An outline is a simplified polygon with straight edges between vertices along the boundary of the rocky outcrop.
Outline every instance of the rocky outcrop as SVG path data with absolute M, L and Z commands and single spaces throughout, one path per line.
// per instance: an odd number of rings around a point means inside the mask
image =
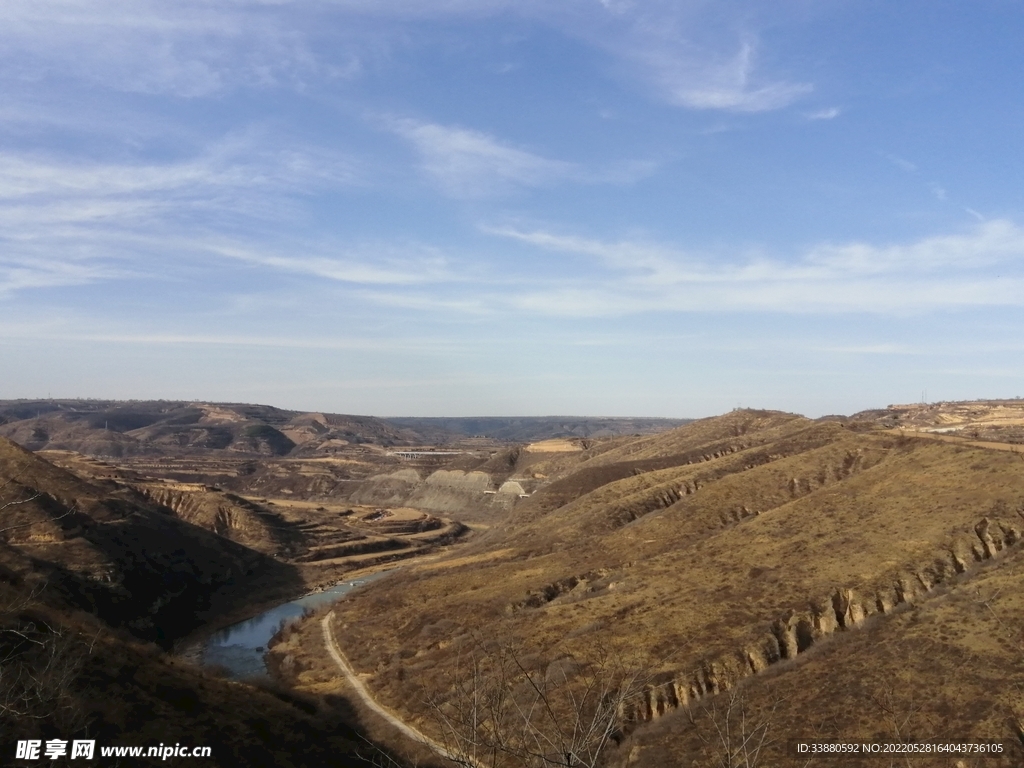
M 303 543 L 304 537 L 296 526 L 288 525 L 276 515 L 243 498 L 203 484 L 178 483 L 154 484 L 136 486 L 148 499 L 169 510 L 180 519 L 267 554 L 291 554 Z
M 525 599 L 510 605 L 509 610 L 513 612 L 523 608 L 537 608 L 552 602 L 558 598 L 571 593 L 578 593 L 581 597 L 590 596 L 615 585 L 607 583 L 606 578 L 610 573 L 604 569 L 584 573 L 567 577 L 551 583 L 535 591 L 530 591 Z
M 437 470 L 429 475 L 426 479 L 426 485 L 434 487 L 447 488 L 480 493 L 493 489 L 493 483 L 489 474 L 477 471 L 466 472 L 459 470 Z

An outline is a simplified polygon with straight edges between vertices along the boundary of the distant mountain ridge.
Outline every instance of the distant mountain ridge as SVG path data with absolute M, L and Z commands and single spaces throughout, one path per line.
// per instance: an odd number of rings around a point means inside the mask
M 32 450 L 70 450 L 100 456 L 173 455 L 223 450 L 238 453 L 268 456 L 301 455 L 319 452 L 329 453 L 347 445 L 369 443 L 386 447 L 420 444 L 420 435 L 373 417 L 299 412 L 261 405 L 180 401 L 0 400 L 0 434 Z
M 330 455 L 351 446 L 371 445 L 383 448 L 424 445 L 450 445 L 476 436 L 503 442 L 527 442 L 562 437 L 603 437 L 652 434 L 688 423 L 686 419 L 569 417 L 389 418 L 287 410 L 265 405 L 188 401 L 42 400 L 0 400 L 0 434 L 31 450 L 70 450 L 97 456 L 181 455 L 221 451 L 270 457 Z

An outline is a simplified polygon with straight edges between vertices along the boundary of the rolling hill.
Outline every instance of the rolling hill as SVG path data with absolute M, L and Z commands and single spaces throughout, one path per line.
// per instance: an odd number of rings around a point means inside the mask
M 387 590 L 372 588 L 343 602 L 334 622 L 352 661 L 383 701 L 426 730 L 466 692 L 451 688 L 458 662 L 476 654 L 494 660 L 496 638 L 514 638 L 517 659 L 540 679 L 550 679 L 562 663 L 594 656 L 643 660 L 647 683 L 622 707 L 620 745 L 611 764 L 712 765 L 721 757 L 709 737 L 729 698 L 741 693 L 751 714 L 770 712 L 774 737 L 760 764 L 773 765 L 787 757 L 786 738 L 998 739 L 1016 750 L 984 764 L 1012 764 L 1021 759 L 1019 718 L 1024 714 L 1024 650 L 1019 643 L 1024 618 L 1014 585 L 1023 565 L 1018 551 L 1024 531 L 1024 454 L 972 441 L 941 441 L 928 434 L 888 429 L 873 418 L 811 420 L 779 412 L 737 411 L 654 436 L 610 441 L 559 459 L 542 488 L 513 508 L 505 520 L 447 559 L 410 567 L 388 579 Z
M 171 455 L 177 456 L 218 451 L 259 456 L 303 455 L 310 453 L 331 453 L 346 446 L 370 443 L 381 446 L 418 444 L 419 435 L 371 417 L 289 411 L 261 405 L 161 401 L 19 400 L 0 402 L 0 434 L 32 450 L 59 449 L 100 456 Z

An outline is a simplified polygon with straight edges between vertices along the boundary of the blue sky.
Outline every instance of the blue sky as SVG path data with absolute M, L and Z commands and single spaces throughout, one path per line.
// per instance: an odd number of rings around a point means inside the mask
M 5 0 L 0 6 L 0 397 L 176 398 L 259 402 L 300 409 L 383 415 L 711 415 L 739 406 L 778 408 L 817 416 L 910 401 L 1024 396 L 1024 4 L 1014 0 L 963 2 L 675 2 L 487 0 Z

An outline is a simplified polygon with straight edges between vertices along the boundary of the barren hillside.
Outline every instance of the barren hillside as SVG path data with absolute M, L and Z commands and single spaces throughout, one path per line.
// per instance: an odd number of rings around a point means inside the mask
M 1023 713 L 1024 653 L 1016 633 L 1024 620 L 1018 602 L 997 585 L 1014 583 L 1024 522 L 1024 454 L 876 429 L 863 419 L 813 421 L 785 413 L 738 411 L 659 435 L 577 452 L 572 467 L 561 465 L 554 480 L 514 508 L 505 522 L 449 559 L 411 567 L 389 580 L 387 591 L 372 588 L 342 604 L 335 629 L 357 667 L 386 703 L 429 730 L 438 711 L 421 702 L 459 695 L 449 688 L 458 657 L 481 650 L 481 638 L 516 637 L 521 660 L 543 678 L 565 660 L 599 652 L 621 658 L 643 657 L 650 680 L 621 713 L 628 742 L 614 759 L 624 763 L 657 753 L 659 765 L 713 764 L 715 757 L 690 720 L 734 691 L 749 692 L 752 707 L 766 707 L 765 680 L 780 699 L 773 714 L 777 733 L 792 738 L 893 736 L 881 699 L 910 696 L 916 740 L 941 736 L 1017 741 L 1016 718 Z M 768 765 L 782 759 L 785 746 L 780 740 Z M 978 625 L 979 605 L 990 615 Z

